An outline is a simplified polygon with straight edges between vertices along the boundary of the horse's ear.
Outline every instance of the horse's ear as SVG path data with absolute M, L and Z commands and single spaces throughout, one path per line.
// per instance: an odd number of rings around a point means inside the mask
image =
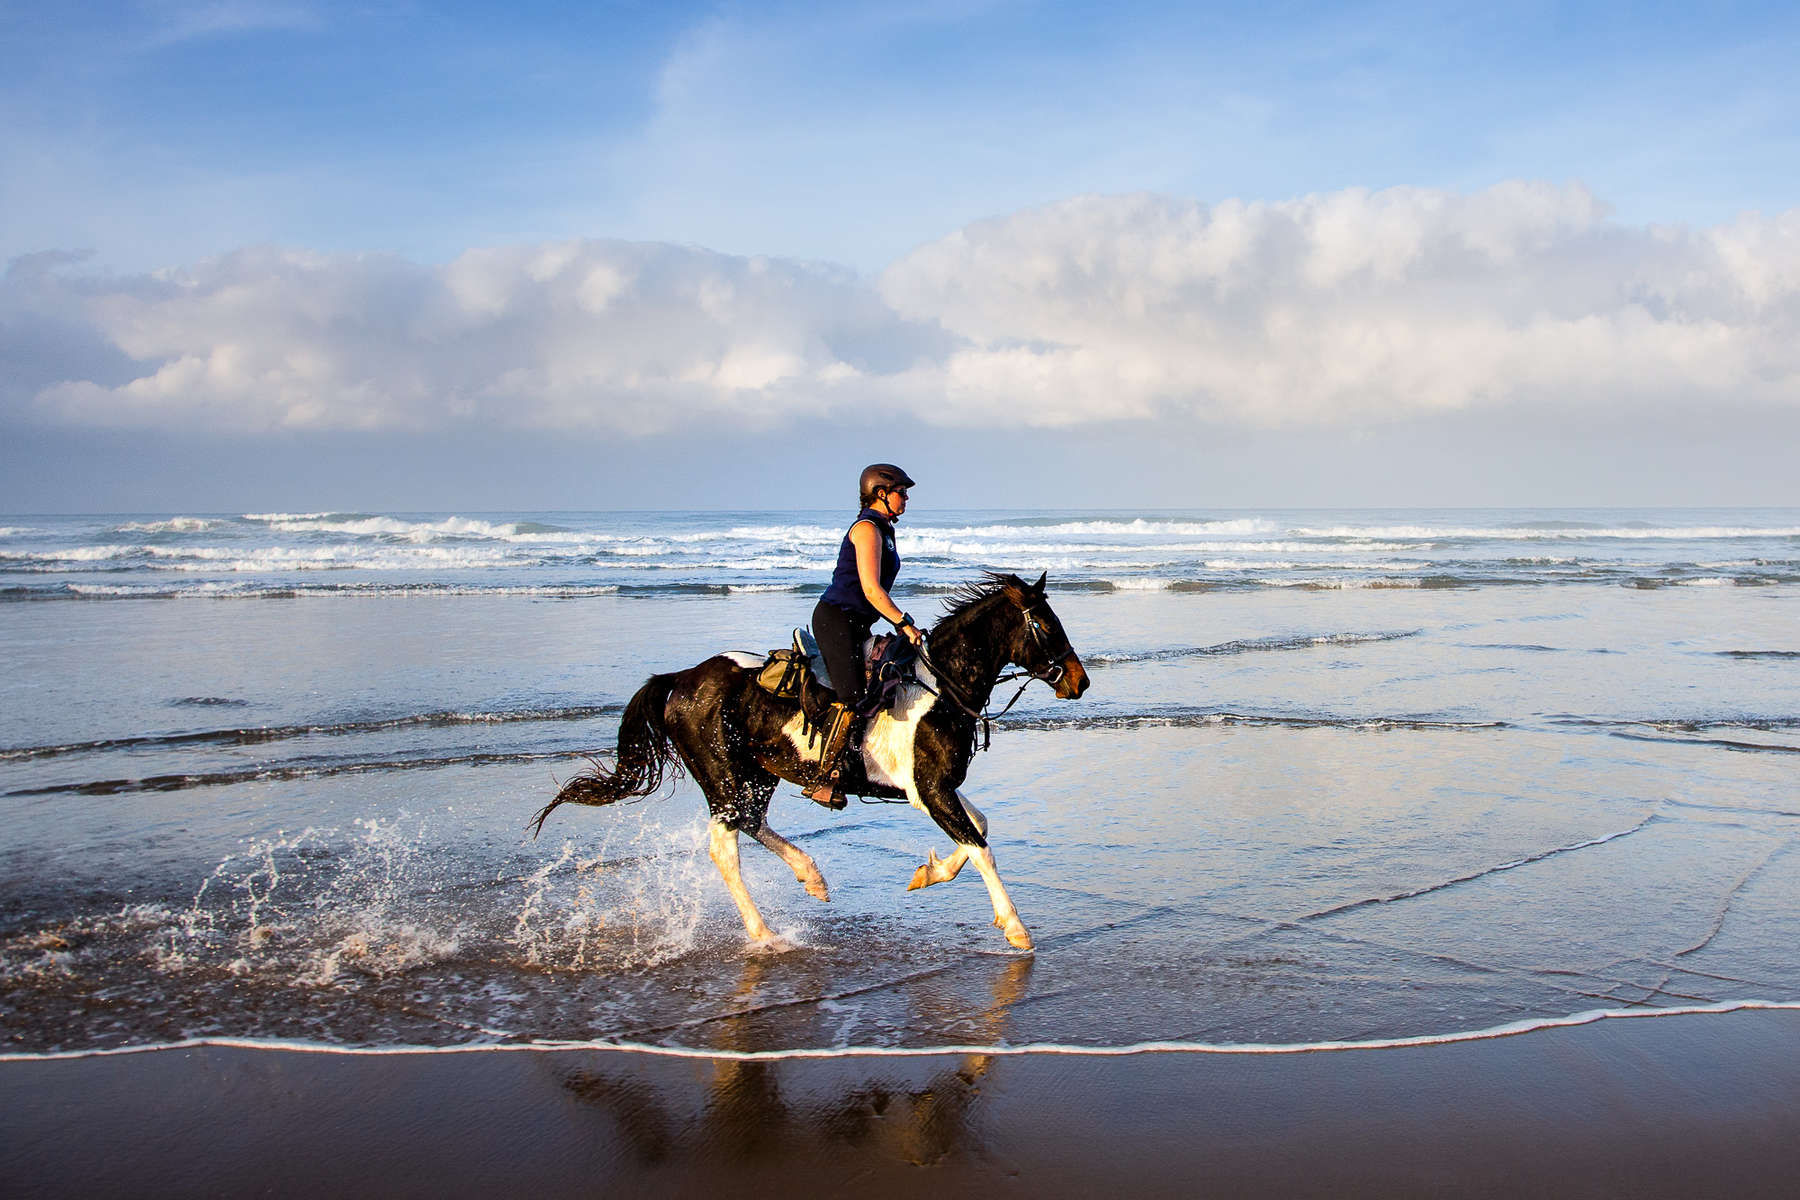
M 1044 593 L 1047 579 L 1047 571 L 1041 573 L 1038 581 L 1030 586 L 1030 591 L 1041 597 Z

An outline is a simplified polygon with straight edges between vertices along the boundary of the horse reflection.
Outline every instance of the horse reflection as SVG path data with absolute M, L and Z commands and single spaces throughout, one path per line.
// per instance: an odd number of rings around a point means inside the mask
M 826 1132 L 835 1139 L 855 1145 L 879 1145 L 916 1166 L 934 1164 L 957 1151 L 980 1145 L 977 1107 L 981 1084 L 996 1061 L 995 1055 L 974 1053 L 963 1056 L 958 1067 L 934 1074 L 922 1089 L 894 1090 L 879 1082 L 847 1095 L 827 1120 Z M 971 1031 L 973 1043 L 995 1043 L 1001 1039 L 1008 1010 L 1024 994 L 1035 959 L 1018 959 L 1010 961 L 990 982 L 993 1002 L 979 1013 Z M 926 1003 L 926 1011 L 939 1005 Z
M 995 1064 L 994 1054 L 971 1053 L 933 1074 L 919 1087 L 866 1076 L 832 1096 L 783 1095 L 784 1075 L 791 1088 L 813 1071 L 766 1059 L 720 1058 L 711 1060 L 698 1119 L 681 1115 L 686 1083 L 652 1083 L 637 1071 L 580 1071 L 563 1074 L 559 1081 L 578 1100 L 611 1115 L 620 1141 L 642 1165 L 713 1158 L 742 1163 L 779 1152 L 829 1151 L 833 1145 L 850 1146 L 924 1166 L 981 1146 L 980 1109 L 981 1085 Z M 1010 1008 L 1026 994 L 1034 959 L 1020 958 L 1003 961 L 988 982 L 989 1002 L 973 1013 L 959 1011 L 950 997 L 928 997 L 918 1002 L 918 1016 L 931 1018 L 932 1027 L 968 1029 L 971 1044 L 995 1044 L 1003 1038 Z M 769 974 L 783 969 L 778 961 L 746 959 L 735 995 L 742 1001 L 758 997 Z M 749 1022 L 736 1018 L 720 1021 L 719 1051 L 751 1051 L 755 1037 Z

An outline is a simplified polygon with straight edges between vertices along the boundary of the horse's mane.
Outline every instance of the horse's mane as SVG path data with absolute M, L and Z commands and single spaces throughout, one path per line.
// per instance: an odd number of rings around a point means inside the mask
M 1008 584 L 1020 582 L 1013 576 L 1000 572 L 986 571 L 980 580 L 958 586 L 944 602 L 944 620 L 949 621 L 969 613 L 1002 594 Z

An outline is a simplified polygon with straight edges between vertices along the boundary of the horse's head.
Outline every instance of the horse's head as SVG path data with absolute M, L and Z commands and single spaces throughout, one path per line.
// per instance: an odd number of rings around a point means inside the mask
M 1063 699 L 1078 699 L 1089 687 L 1088 676 L 1059 619 L 1048 603 L 1045 594 L 1047 576 L 1046 572 L 1034 583 L 1029 584 L 1013 575 L 1002 576 L 1002 590 L 1017 612 L 1016 628 L 1012 631 L 1008 651 L 1009 661 L 1051 684 L 1056 696 Z

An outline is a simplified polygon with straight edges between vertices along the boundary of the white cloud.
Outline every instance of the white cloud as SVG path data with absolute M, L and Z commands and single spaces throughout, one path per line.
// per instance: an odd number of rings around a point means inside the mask
M 470 251 L 440 268 L 394 258 L 251 249 L 150 278 L 81 278 L 64 261 L 21 260 L 0 285 L 0 352 L 32 368 L 12 375 L 13 400 L 56 422 L 110 426 L 421 430 L 460 426 L 648 432 L 736 425 L 762 427 L 903 403 L 917 420 L 954 426 L 1065 426 L 1160 417 L 1253 426 L 1355 427 L 1448 410 L 1559 406 L 1701 412 L 1733 406 L 1800 406 L 1800 211 L 1701 230 L 1620 226 L 1583 188 L 1513 183 L 1470 194 L 1415 189 L 1351 190 L 1277 204 L 1196 202 L 1157 196 L 1083 197 L 978 223 L 908 254 L 873 282 L 830 266 L 647 243 L 580 241 Z M 54 325 L 56 356 L 36 349 Z
M 154 48 L 202 38 L 267 31 L 308 31 L 320 29 L 323 22 L 310 5 L 272 0 L 155 0 L 145 7 L 154 27 L 150 44 Z
M 1414 189 L 1352 190 L 1279 204 L 1201 204 L 1162 197 L 1088 197 L 980 223 L 908 255 L 884 273 L 881 290 L 896 312 L 936 320 L 971 344 L 948 363 L 951 380 L 966 383 L 965 420 L 994 420 L 1020 402 L 1048 404 L 1045 423 L 1159 412 L 1262 425 L 1354 423 L 1505 402 L 1800 403 L 1800 213 L 1769 219 L 1752 216 L 1713 230 L 1633 229 L 1610 224 L 1601 205 L 1579 188 L 1513 183 L 1468 195 Z
M 232 429 L 434 429 L 450 424 L 652 432 L 719 420 L 765 425 L 849 401 L 853 382 L 922 338 L 852 275 L 832 268 L 651 244 L 575 242 L 470 252 L 439 269 L 382 256 L 330 256 L 265 248 L 242 251 L 183 271 L 120 283 L 63 281 L 95 328 L 145 369 L 121 386 L 69 377 L 36 393 L 35 406 L 58 420 L 97 425 L 195 425 Z M 47 272 L 31 272 L 33 290 L 43 304 Z M 65 313 L 75 301 L 66 293 L 55 299 Z

